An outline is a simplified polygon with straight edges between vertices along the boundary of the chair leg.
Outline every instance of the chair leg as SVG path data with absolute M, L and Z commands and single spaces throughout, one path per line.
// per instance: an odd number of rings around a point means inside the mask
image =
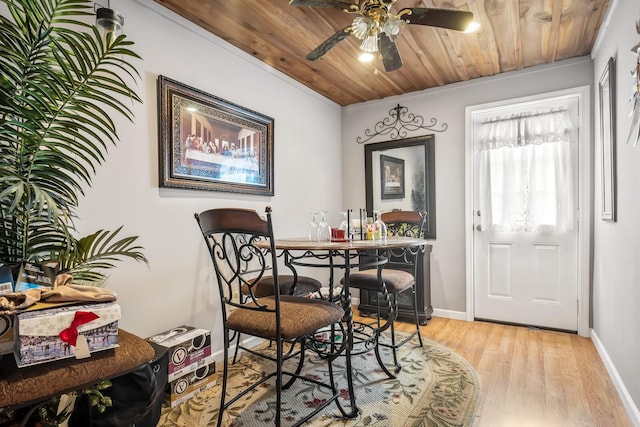
M 335 344 L 331 343 L 332 354 L 328 355 L 326 359 L 328 366 L 328 371 L 331 391 L 333 396 L 331 400 L 335 401 L 335 403 L 340 412 L 345 419 L 354 417 L 357 413 L 347 412 L 344 406 L 339 402 L 340 393 L 338 392 L 334 376 L 332 361 L 342 355 L 342 350 L 336 351 Z M 340 326 L 341 333 L 343 338 L 341 345 L 348 345 L 347 341 L 346 332 L 342 326 Z M 347 377 L 347 382 L 348 384 L 352 383 L 352 374 L 351 370 L 346 371 Z M 335 324 L 332 328 L 332 336 L 335 328 Z
M 232 363 L 235 364 L 237 359 L 238 351 L 239 353 L 240 343 L 240 336 L 241 334 L 239 332 L 235 331 L 234 333 L 236 337 L 236 343 L 234 352 L 233 361 Z
M 283 388 L 282 381 L 283 347 L 282 339 L 278 339 L 276 343 L 277 353 L 276 357 L 277 361 L 276 362 L 276 413 L 274 422 L 276 427 L 280 427 L 281 423 L 281 410 L 282 392 Z
M 395 346 L 383 345 L 380 340 L 381 334 L 386 329 L 391 328 L 392 336 L 392 344 L 395 339 L 394 329 L 394 325 L 397 315 L 395 304 L 391 299 L 386 287 L 382 286 L 382 294 L 387 304 L 387 318 L 385 324 L 381 325 L 380 320 L 380 316 L 378 316 L 378 321 L 374 339 L 374 351 L 377 361 L 381 368 L 389 378 L 395 378 L 400 369 L 395 352 Z M 391 347 L 393 355 L 396 374 L 392 373 L 383 361 L 380 351 L 381 346 Z
M 298 342 L 301 348 L 300 351 L 299 359 L 297 367 L 295 371 L 295 375 L 293 375 L 289 381 L 283 385 L 283 391 L 291 387 L 297 378 L 297 375 L 299 375 L 303 367 L 305 354 L 306 342 L 304 337 Z M 294 343 L 293 345 L 295 345 L 295 341 Z
M 390 299 L 388 293 L 380 292 L 384 297 L 387 302 L 389 314 L 385 325 L 381 326 L 380 317 L 380 304 L 379 299 L 377 307 L 378 310 L 375 348 L 375 352 L 378 362 L 385 373 L 391 378 L 397 377 L 384 365 L 379 351 L 379 347 L 383 346 L 391 349 L 393 357 L 393 362 L 396 374 L 402 370 L 397 358 L 397 349 L 403 345 L 417 334 L 420 347 L 424 347 L 420 329 L 419 318 L 417 306 L 417 296 L 414 285 L 411 289 L 413 294 L 414 306 L 414 318 L 416 330 L 412 334 L 398 342 L 396 340 L 394 324 L 398 314 L 397 303 L 397 294 L 393 294 L 392 299 Z M 380 338 L 381 332 L 388 328 L 390 329 L 391 336 L 390 343 L 384 343 L 380 342 Z
M 415 284 L 412 287 L 413 298 L 414 302 L 413 307 L 414 305 L 414 315 L 415 321 L 416 331 L 418 338 L 420 347 L 423 347 L 423 341 L 421 335 L 419 320 L 418 310 L 417 295 Z
M 229 366 L 228 358 L 229 342 L 228 331 L 224 329 L 224 347 L 223 351 L 224 357 L 223 366 L 222 381 L 219 411 L 217 421 L 217 426 L 220 427 L 222 424 L 223 413 L 225 409 L 225 403 L 226 391 L 228 372 L 228 364 Z
M 376 325 L 377 329 L 380 329 L 381 323 L 381 312 L 380 301 L 382 292 L 377 292 L 376 305 Z
M 393 301 L 394 317 L 390 327 L 391 335 L 391 345 L 393 360 L 395 367 L 396 373 L 400 371 L 401 369 L 397 359 L 397 351 L 398 346 L 396 345 L 395 328 L 395 321 L 397 318 L 397 295 L 395 292 L 392 297 Z

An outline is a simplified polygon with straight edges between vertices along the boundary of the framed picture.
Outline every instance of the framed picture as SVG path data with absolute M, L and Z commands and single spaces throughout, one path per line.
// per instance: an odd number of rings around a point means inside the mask
M 158 82 L 159 143 L 160 187 L 168 187 L 265 195 L 273 195 L 273 135 L 274 119 L 165 77 L 159 75 Z
M 602 219 L 606 221 L 616 221 L 616 135 L 615 131 L 616 115 L 615 108 L 616 104 L 615 97 L 615 63 L 613 58 L 610 58 L 602 75 L 599 82 L 600 129 L 600 134 L 602 158 L 601 170 L 602 180 Z
M 381 199 L 388 199 L 405 198 L 405 173 L 404 160 L 380 154 Z

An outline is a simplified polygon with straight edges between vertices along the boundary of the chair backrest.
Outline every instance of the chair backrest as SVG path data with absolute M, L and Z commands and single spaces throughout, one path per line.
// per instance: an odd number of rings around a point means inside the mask
M 426 223 L 426 213 L 415 211 L 393 211 L 382 213 L 380 217 L 387 227 L 387 233 L 388 235 L 418 238 L 424 238 Z M 417 270 L 420 266 L 422 258 L 417 255 L 422 253 L 422 248 L 408 248 L 410 249 L 390 250 L 390 259 L 384 268 L 392 268 L 404 270 L 417 274 Z
M 387 227 L 387 232 L 392 235 L 419 238 L 423 238 L 426 225 L 426 213 L 415 211 L 392 211 L 388 212 L 382 213 L 380 217 Z
M 232 208 L 211 209 L 194 215 L 206 243 L 214 268 L 224 315 L 226 320 L 227 310 L 226 305 L 258 310 L 279 312 L 279 304 L 279 287 L 277 269 L 277 259 L 271 219 L 271 207 L 266 207 L 266 220 L 258 215 L 255 210 Z M 273 274 L 275 309 L 268 309 L 265 304 L 260 304 L 254 293 L 255 283 L 268 273 Z M 255 243 L 265 240 L 269 242 L 269 249 L 258 248 Z

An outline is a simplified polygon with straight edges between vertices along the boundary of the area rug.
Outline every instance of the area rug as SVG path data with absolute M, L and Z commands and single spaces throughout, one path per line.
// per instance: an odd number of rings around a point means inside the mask
M 474 413 L 477 408 L 480 386 L 476 372 L 465 359 L 438 343 L 423 339 L 424 347 L 419 347 L 417 339 L 413 339 L 399 349 L 399 358 L 402 369 L 396 379 L 389 379 L 380 368 L 373 351 L 352 357 L 357 407 L 361 410 L 356 418 L 343 421 L 335 404 L 330 405 L 306 424 L 313 427 L 336 426 L 354 427 L 358 426 L 413 427 L 422 426 L 447 427 L 472 425 Z M 224 427 L 253 427 L 273 425 L 275 400 L 274 381 L 270 380 L 225 411 L 223 422 Z M 215 387 L 200 393 L 190 400 L 174 408 L 164 407 L 158 427 L 207 427 L 216 425 L 219 402 L 220 387 Z M 282 425 L 292 425 L 325 397 L 325 392 L 311 383 L 298 380 L 283 394 Z M 232 395 L 274 368 L 272 363 L 252 355 L 241 355 L 231 369 L 228 391 Z M 328 378 L 326 363 L 308 351 L 303 371 L 304 375 Z M 334 362 L 334 375 L 345 399 L 340 400 L 345 406 L 349 407 L 344 356 Z M 391 354 L 387 350 L 383 354 L 384 360 L 391 360 Z

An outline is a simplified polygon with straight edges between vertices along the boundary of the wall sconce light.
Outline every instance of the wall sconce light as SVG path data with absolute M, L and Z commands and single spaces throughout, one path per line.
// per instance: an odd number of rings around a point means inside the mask
M 116 37 L 122 33 L 124 22 L 124 17 L 118 12 L 110 8 L 110 1 L 106 8 L 96 3 L 94 7 L 96 14 L 96 26 L 103 36 L 105 40 L 108 33 L 112 33 L 112 37 Z

